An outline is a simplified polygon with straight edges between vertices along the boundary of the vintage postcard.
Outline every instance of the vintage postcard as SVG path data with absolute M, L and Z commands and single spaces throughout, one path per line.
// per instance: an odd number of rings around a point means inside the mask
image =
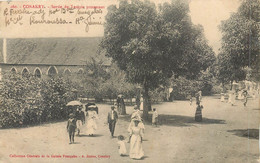
M 224 162 L 231 163 L 260 162 L 259 146 L 259 77 L 260 27 L 259 20 L 260 0 L 83 0 L 0 0 L 0 162 L 7 163 L 62 162 L 106 162 L 193 163 Z

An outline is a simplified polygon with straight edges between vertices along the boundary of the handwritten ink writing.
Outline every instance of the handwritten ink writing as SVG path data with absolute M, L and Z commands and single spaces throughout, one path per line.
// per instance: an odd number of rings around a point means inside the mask
M 37 24 L 66 24 L 70 23 L 65 20 L 61 18 L 57 18 L 52 20 L 45 20 L 44 17 L 41 17 L 41 18 L 37 20 L 35 16 L 31 16 L 30 19 L 30 25 Z
M 19 17 L 13 17 L 9 19 L 5 18 L 5 26 L 7 26 L 11 24 L 9 23 L 17 24 L 19 22 L 21 26 L 22 24 L 23 23 L 19 21 L 21 21 L 23 17 L 20 15 L 17 16 Z
M 4 17 L 6 27 L 13 25 L 29 25 L 31 26 L 48 24 L 49 25 L 54 24 L 63 25 L 65 24 L 84 25 L 84 31 L 87 32 L 89 31 L 91 24 L 92 26 L 99 25 L 103 25 L 102 17 L 104 6 L 94 6 L 72 5 L 53 5 L 47 6 L 38 4 L 36 5 L 25 4 L 21 6 L 14 6 L 9 8 L 5 8 L 2 13 Z

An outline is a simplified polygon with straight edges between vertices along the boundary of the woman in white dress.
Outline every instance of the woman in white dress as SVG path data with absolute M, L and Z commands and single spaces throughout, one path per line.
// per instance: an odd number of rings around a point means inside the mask
M 87 118 L 87 127 L 86 125 L 87 129 L 87 134 L 91 136 L 93 136 L 95 131 L 97 128 L 96 119 L 98 118 L 97 115 L 96 111 L 92 108 L 90 109 L 92 110 L 88 110 L 86 114 Z
M 142 147 L 143 135 L 143 130 L 138 126 L 140 125 L 138 125 L 140 121 L 137 119 L 132 120 L 134 121 L 134 125 L 131 129 L 130 136 L 130 148 L 129 157 L 133 159 L 142 159 L 143 155 L 144 157 L 144 152 Z
M 134 126 L 134 121 L 132 120 L 137 119 L 139 120 L 139 124 L 137 125 L 143 130 L 143 134 L 145 129 L 143 122 L 142 121 L 142 120 L 140 111 L 137 106 L 136 104 L 134 107 L 134 110 L 131 116 L 131 120 L 129 125 L 128 128 L 128 132 L 130 132 L 132 127 Z
M 225 100 L 225 94 L 223 93 L 221 93 L 221 102 L 224 102 Z

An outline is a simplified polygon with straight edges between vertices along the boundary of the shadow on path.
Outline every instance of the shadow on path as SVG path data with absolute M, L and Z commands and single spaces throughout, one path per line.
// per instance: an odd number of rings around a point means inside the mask
M 194 117 L 179 115 L 170 115 L 160 114 L 159 117 L 159 125 L 177 126 L 182 127 L 192 126 L 195 124 L 226 124 L 225 121 L 226 120 L 216 119 L 203 118 L 202 122 L 196 122 Z M 152 125 L 151 120 L 152 122 L 152 115 L 150 114 L 149 113 L 148 122 L 145 122 L 145 125 Z M 130 116 L 123 116 L 125 117 L 121 117 L 120 119 L 130 122 Z
M 77 137 L 101 137 L 105 135 L 97 134 L 92 135 L 94 136 L 91 135 L 81 134 Z
M 253 139 L 259 139 L 259 129 L 236 129 L 234 130 L 228 130 L 228 132 L 230 132 L 237 136 L 242 137 Z

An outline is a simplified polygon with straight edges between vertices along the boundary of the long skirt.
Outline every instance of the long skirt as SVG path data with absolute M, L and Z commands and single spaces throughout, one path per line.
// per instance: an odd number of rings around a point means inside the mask
M 221 95 L 221 102 L 224 102 L 225 100 L 225 99 L 224 95 Z
M 94 133 L 97 128 L 97 126 L 95 120 L 92 118 L 90 118 L 87 122 L 87 131 L 86 131 L 88 135 L 90 135 L 94 134 Z
M 199 109 L 197 109 L 195 115 L 195 121 L 200 122 L 202 121 L 202 111 Z
M 131 137 L 130 144 L 130 150 L 129 157 L 135 159 L 140 159 L 144 156 L 144 152 L 142 146 L 141 137 L 142 136 L 138 135 L 133 134 Z

